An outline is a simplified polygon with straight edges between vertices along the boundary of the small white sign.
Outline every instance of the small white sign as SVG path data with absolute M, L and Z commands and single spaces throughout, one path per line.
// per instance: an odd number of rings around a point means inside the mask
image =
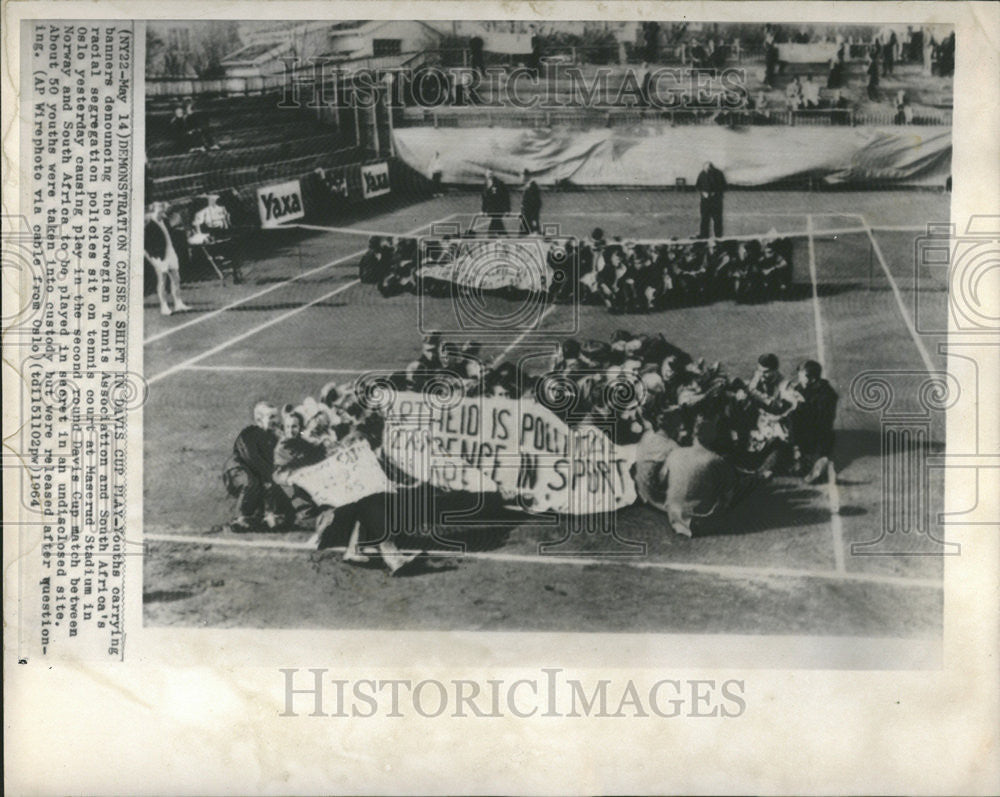
M 304 217 L 305 212 L 300 183 L 297 179 L 278 184 L 262 187 L 257 190 L 258 200 L 258 208 L 262 227 L 267 228 L 277 227 L 286 222 Z

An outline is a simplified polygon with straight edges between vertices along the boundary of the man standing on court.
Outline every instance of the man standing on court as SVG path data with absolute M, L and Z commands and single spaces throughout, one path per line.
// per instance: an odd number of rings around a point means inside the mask
M 510 196 L 507 186 L 491 171 L 487 171 L 487 182 L 482 195 L 482 212 L 490 218 L 488 233 L 492 235 L 506 235 L 506 229 L 503 222 L 503 216 L 510 213 Z
M 702 170 L 699 174 L 695 184 L 700 196 L 700 238 L 709 238 L 710 222 L 714 227 L 714 235 L 717 239 L 723 236 L 723 195 L 727 186 L 724 174 L 710 162 L 705 162 Z
M 521 203 L 521 216 L 528 233 L 540 234 L 540 214 L 542 203 L 540 188 L 535 180 L 531 178 L 528 168 L 523 170 L 523 177 L 525 186 Z

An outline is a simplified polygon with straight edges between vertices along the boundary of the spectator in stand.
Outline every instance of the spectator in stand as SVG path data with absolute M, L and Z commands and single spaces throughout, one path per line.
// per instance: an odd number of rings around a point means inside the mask
M 542 39 L 536 27 L 533 23 L 530 27 L 530 47 L 531 51 L 528 61 L 528 68 L 530 73 L 536 81 L 539 77 L 543 52 Z
M 723 172 L 718 169 L 710 162 L 706 161 L 696 181 L 696 188 L 700 195 L 700 227 L 699 238 L 705 238 L 709 237 L 710 226 L 714 226 L 714 235 L 718 238 L 723 237 L 723 197 L 726 187 L 726 182 Z
M 831 120 L 833 124 L 842 125 L 846 125 L 850 124 L 850 104 L 846 97 L 844 97 L 840 89 L 836 89 L 831 102 L 831 107 L 833 111 L 831 114 Z
M 174 107 L 174 114 L 169 123 L 170 136 L 173 141 L 176 148 L 179 152 L 188 152 L 194 148 L 190 141 L 188 134 L 188 129 L 183 106 L 178 105 Z
M 765 49 L 765 66 L 764 83 L 770 88 L 774 88 L 774 81 L 779 61 L 779 54 L 777 46 L 772 36 L 766 36 L 764 45 Z
M 883 52 L 883 76 L 889 76 L 893 75 L 896 56 L 896 51 L 898 47 L 898 41 L 895 31 L 892 31 Z
M 521 216 L 528 233 L 540 234 L 540 214 L 542 203 L 540 188 L 537 183 L 531 176 L 529 171 L 526 167 L 523 171 L 524 189 L 521 202 Z
M 827 89 L 839 89 L 843 84 L 843 62 L 838 58 L 830 58 L 827 82 Z
M 655 22 L 643 22 L 642 27 L 644 46 L 644 60 L 650 63 L 657 63 L 659 56 L 659 49 L 660 27 L 659 23 Z
M 180 297 L 180 264 L 171 233 L 164 219 L 166 204 L 162 202 L 155 202 L 150 205 L 144 229 L 144 255 L 155 271 L 157 283 L 157 293 L 161 314 L 165 316 L 171 315 L 175 311 L 190 310 Z M 169 279 L 171 293 L 174 303 L 174 311 L 169 307 L 166 294 L 166 283 Z
M 801 97 L 803 105 L 806 109 L 818 109 L 820 102 L 820 96 L 818 84 L 814 82 L 811 75 L 807 75 L 805 83 L 801 87 Z
M 484 42 L 482 38 L 478 35 L 472 37 L 469 42 L 471 67 L 476 73 L 482 77 L 485 73 Z
M 793 110 L 800 110 L 803 106 L 803 90 L 800 78 L 797 76 L 786 86 L 786 99 L 789 109 Z
M 866 65 L 866 73 L 868 76 L 867 93 L 868 99 L 876 103 L 879 99 L 879 61 L 874 56 L 869 55 Z
M 908 99 L 905 94 L 905 91 L 901 90 L 897 93 L 896 102 L 896 115 L 894 119 L 895 124 L 912 124 L 913 120 L 913 111 Z
M 223 475 L 223 480 L 228 493 L 237 498 L 237 517 L 229 526 L 231 531 L 241 533 L 254 530 L 261 521 L 270 529 L 280 528 L 292 515 L 292 506 L 285 492 L 274 483 L 274 454 L 278 441 L 276 431 L 279 425 L 278 409 L 264 400 L 255 404 L 252 411 L 253 423 L 242 430 L 237 437 L 233 447 L 233 454 L 227 462 Z
M 184 100 L 184 117 L 188 138 L 193 149 L 203 151 L 207 149 L 218 150 L 219 146 L 212 135 L 207 118 L 203 114 L 195 112 L 193 99 L 189 97 Z

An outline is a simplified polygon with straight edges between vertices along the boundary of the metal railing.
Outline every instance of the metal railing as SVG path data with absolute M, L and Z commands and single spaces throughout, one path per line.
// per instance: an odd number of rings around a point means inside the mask
M 312 80 L 316 74 L 315 65 L 310 62 L 298 69 L 266 75 L 225 77 L 213 79 L 147 76 L 145 82 L 146 98 L 164 98 L 218 96 L 223 97 L 257 95 L 278 92 L 292 81 L 301 80 L 305 81 Z M 332 78 L 348 78 L 358 71 L 400 68 L 415 68 L 424 63 L 433 51 L 415 51 L 388 56 L 376 56 L 337 62 L 331 61 L 323 65 L 323 75 Z
M 895 111 L 876 112 L 834 108 L 812 109 L 779 109 L 760 111 L 716 109 L 681 109 L 669 110 L 629 108 L 613 109 L 587 108 L 552 110 L 470 109 L 464 108 L 446 112 L 426 109 L 421 115 L 407 114 L 404 125 L 461 128 L 484 127 L 546 127 L 559 126 L 592 128 L 596 126 L 625 127 L 640 124 L 658 123 L 667 126 L 717 124 L 725 126 L 902 126 Z M 916 113 L 910 125 L 947 126 L 951 124 L 951 113 L 941 111 Z

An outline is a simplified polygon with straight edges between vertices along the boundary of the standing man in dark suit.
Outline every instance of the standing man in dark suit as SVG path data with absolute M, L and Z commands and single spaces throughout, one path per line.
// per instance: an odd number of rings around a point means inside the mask
M 695 184 L 700 196 L 700 238 L 709 238 L 710 223 L 714 225 L 714 235 L 717 239 L 723 236 L 723 195 L 727 186 L 724 174 L 710 162 L 705 162 L 702 170 L 699 174 Z
M 528 233 L 540 234 L 540 214 L 542 203 L 540 188 L 535 180 L 531 178 L 528 168 L 523 170 L 523 177 L 525 186 L 521 202 L 521 215 Z
M 487 173 L 487 183 L 482 195 L 481 211 L 491 219 L 488 230 L 489 235 L 506 235 L 506 229 L 503 222 L 503 215 L 510 213 L 510 195 L 506 185 L 495 175 L 491 171 Z

